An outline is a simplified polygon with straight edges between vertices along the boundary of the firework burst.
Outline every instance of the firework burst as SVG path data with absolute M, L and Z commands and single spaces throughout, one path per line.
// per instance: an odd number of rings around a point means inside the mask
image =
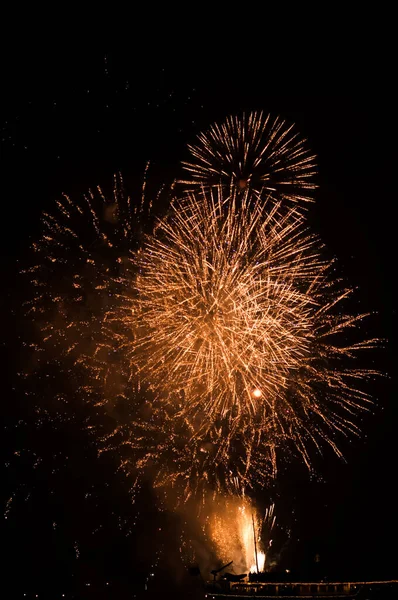
M 55 211 L 42 215 L 42 236 L 33 245 L 34 264 L 22 271 L 28 278 L 32 290 L 31 297 L 25 304 L 27 314 L 40 329 L 41 335 L 37 349 L 43 350 L 48 349 L 53 359 L 69 357 L 76 363 L 91 371 L 91 381 L 98 378 L 102 383 L 115 367 L 110 357 L 117 347 L 117 339 L 111 349 L 110 339 L 102 345 L 102 324 L 106 313 L 117 300 L 118 293 L 127 286 L 126 273 L 127 257 L 139 245 L 144 230 L 150 221 L 152 202 L 147 202 L 145 196 L 147 165 L 141 198 L 134 202 L 124 190 L 123 180 L 120 174 L 115 175 L 112 193 L 108 195 L 99 187 L 83 195 L 81 201 L 75 201 L 65 194 L 55 203 Z
M 216 185 L 231 186 L 241 190 L 248 188 L 255 193 L 265 192 L 275 198 L 299 204 L 306 203 L 311 200 L 311 193 L 316 186 L 313 181 L 316 170 L 314 157 L 306 146 L 306 141 L 300 138 L 294 128 L 279 118 L 273 118 L 260 112 L 253 112 L 241 117 L 229 117 L 222 123 L 211 126 L 209 130 L 198 135 L 197 143 L 188 146 L 192 157 L 191 161 L 183 163 L 184 168 L 193 179 L 180 181 L 190 188 L 200 186 L 207 188 Z
M 105 327 L 111 332 L 116 327 L 129 381 L 140 380 L 151 396 L 150 416 L 132 420 L 123 435 L 124 443 L 138 453 L 141 467 L 156 465 L 157 484 L 184 482 L 186 498 L 204 483 L 210 483 L 213 489 L 233 491 L 236 480 L 249 487 L 257 483 L 263 484 L 277 472 L 277 453 L 294 449 L 311 469 L 309 446 L 312 442 L 319 451 L 325 441 L 340 455 L 335 439 L 337 434 L 359 433 L 353 414 L 369 406 L 370 400 L 356 385 L 372 373 L 348 368 L 344 360 L 360 349 L 374 345 L 375 340 L 350 344 L 342 344 L 340 334 L 357 325 L 364 315 L 348 316 L 341 311 L 341 304 L 351 291 L 338 289 L 330 283 L 331 265 L 322 259 L 320 242 L 306 231 L 301 216 L 294 208 L 282 215 L 274 201 L 253 197 L 250 193 L 226 195 L 221 188 L 205 193 L 197 193 L 174 203 L 168 216 L 157 222 L 154 235 L 147 237 L 142 247 L 132 258 L 131 273 L 136 273 L 116 308 L 107 313 Z

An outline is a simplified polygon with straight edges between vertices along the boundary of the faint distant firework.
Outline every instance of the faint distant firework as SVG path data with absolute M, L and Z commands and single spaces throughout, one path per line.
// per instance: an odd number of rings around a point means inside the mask
M 112 193 L 107 194 L 99 187 L 85 194 L 77 201 L 64 194 L 55 203 L 54 211 L 42 214 L 42 233 L 40 239 L 33 244 L 32 264 L 22 272 L 28 276 L 31 288 L 30 299 L 25 302 L 26 314 L 40 330 L 39 349 L 49 352 L 37 355 L 39 361 L 56 361 L 61 371 L 72 364 L 81 365 L 91 371 L 91 377 L 86 384 L 98 380 L 103 385 L 107 375 L 111 375 L 116 366 L 113 356 L 117 348 L 116 338 L 113 349 L 102 345 L 102 324 L 109 307 L 115 303 L 119 294 L 129 283 L 126 267 L 130 253 L 140 244 L 145 227 L 150 227 L 152 204 L 145 199 L 146 169 L 142 197 L 133 200 L 125 193 L 122 175 L 115 175 Z M 70 370 L 69 376 L 73 378 L 77 375 L 76 370 Z
M 248 188 L 254 193 L 259 194 L 264 192 L 273 198 L 302 206 L 312 200 L 311 194 L 316 187 L 314 180 L 316 170 L 315 157 L 306 146 L 306 140 L 302 139 L 294 127 L 278 117 L 272 117 L 261 112 L 251 112 L 240 117 L 230 116 L 221 123 L 215 123 L 207 130 L 197 135 L 197 142 L 188 146 L 192 157 L 190 161 L 183 162 L 183 166 L 191 178 L 180 182 L 190 189 L 200 186 L 206 188 L 219 185 L 244 190 Z

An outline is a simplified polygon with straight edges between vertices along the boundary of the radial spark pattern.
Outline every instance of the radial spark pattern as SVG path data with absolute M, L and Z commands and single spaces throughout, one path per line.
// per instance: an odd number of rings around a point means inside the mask
M 248 487 L 276 473 L 278 449 L 295 449 L 310 468 L 308 447 L 311 442 L 319 449 L 322 438 L 339 454 L 334 434 L 359 433 L 352 414 L 367 406 L 369 399 L 354 383 L 370 374 L 360 370 L 347 370 L 345 359 L 361 348 L 372 346 L 374 340 L 343 345 L 338 334 L 354 326 L 363 316 L 346 316 L 340 306 L 350 290 L 337 290 L 329 281 L 331 266 L 322 261 L 319 242 L 305 231 L 302 218 L 295 209 L 281 215 L 274 201 L 256 200 L 250 193 L 227 195 L 219 188 L 206 194 L 196 193 L 184 200 L 175 202 L 168 217 L 157 223 L 155 234 L 147 239 L 132 261 L 132 272 L 138 272 L 116 310 L 107 315 L 107 327 L 123 331 L 124 341 L 121 346 L 131 381 L 136 377 L 145 384 L 152 397 L 149 419 L 132 422 L 128 442 L 141 456 L 139 465 L 156 464 L 158 484 L 179 479 L 187 483 L 187 495 L 201 482 L 209 481 L 213 487 L 233 489 L 236 478 Z
M 316 187 L 314 183 L 315 167 L 315 158 L 306 146 L 305 140 L 301 139 L 295 129 L 279 118 L 272 118 L 270 114 L 266 116 L 261 112 L 255 112 L 239 117 L 228 117 L 222 124 L 214 124 L 209 130 L 198 134 L 197 143 L 188 146 L 192 157 L 191 161 L 182 163 L 192 179 L 180 182 L 191 188 L 201 186 L 206 188 L 216 185 L 231 186 L 241 190 L 248 188 L 257 193 L 265 191 L 273 197 L 302 205 L 311 200 L 311 191 Z

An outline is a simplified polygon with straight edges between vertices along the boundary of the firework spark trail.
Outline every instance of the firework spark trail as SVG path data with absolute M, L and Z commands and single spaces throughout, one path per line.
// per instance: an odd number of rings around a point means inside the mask
M 247 187 L 254 193 L 265 192 L 278 200 L 286 200 L 301 205 L 311 201 L 311 191 L 316 188 L 313 179 L 316 172 L 315 158 L 306 146 L 306 140 L 301 139 L 295 129 L 279 118 L 273 118 L 260 112 L 253 112 L 241 117 L 228 117 L 224 122 L 211 126 L 209 130 L 198 135 L 196 144 L 188 146 L 192 157 L 191 162 L 183 162 L 184 169 L 191 175 L 192 179 L 179 181 L 189 188 L 201 186 L 207 188 L 216 185 L 231 186 L 241 190 Z

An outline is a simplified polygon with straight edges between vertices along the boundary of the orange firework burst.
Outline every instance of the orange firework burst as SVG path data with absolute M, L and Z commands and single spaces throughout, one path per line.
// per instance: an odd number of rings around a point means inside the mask
M 193 179 L 180 181 L 190 187 L 202 186 L 206 188 L 216 185 L 232 186 L 241 191 L 247 188 L 256 193 L 265 192 L 278 200 L 285 199 L 296 204 L 311 201 L 310 193 L 316 186 L 313 180 L 316 171 L 315 158 L 306 146 L 305 140 L 301 139 L 293 126 L 278 118 L 273 118 L 260 112 L 253 112 L 241 117 L 228 117 L 222 124 L 214 124 L 208 131 L 199 133 L 197 143 L 188 146 L 192 157 L 191 161 L 182 163 Z
M 213 488 L 233 490 L 236 477 L 246 487 L 277 473 L 277 449 L 295 449 L 310 469 L 309 442 L 320 448 L 320 440 L 326 441 L 340 455 L 334 438 L 336 433 L 359 433 L 352 414 L 368 406 L 370 399 L 354 384 L 371 372 L 344 369 L 344 358 L 358 350 L 373 345 L 374 340 L 346 345 L 338 342 L 339 334 L 356 325 L 365 315 L 351 317 L 341 312 L 340 304 L 349 294 L 350 290 L 337 290 L 330 283 L 330 265 L 321 258 L 321 248 L 317 239 L 308 233 L 296 208 L 281 214 L 277 203 L 248 193 L 227 195 L 219 188 L 207 193 L 197 193 L 174 203 L 168 216 L 157 222 L 154 235 L 146 238 L 142 248 L 132 258 L 131 272 L 137 273 L 114 311 L 107 312 L 106 325 L 110 333 L 116 326 L 129 379 L 140 379 L 152 396 L 149 418 L 130 422 L 131 433 L 123 433 L 124 442 L 140 455 L 139 465 L 156 465 L 156 481 L 160 486 L 168 482 L 184 481 L 188 495 L 204 482 L 210 482 Z

